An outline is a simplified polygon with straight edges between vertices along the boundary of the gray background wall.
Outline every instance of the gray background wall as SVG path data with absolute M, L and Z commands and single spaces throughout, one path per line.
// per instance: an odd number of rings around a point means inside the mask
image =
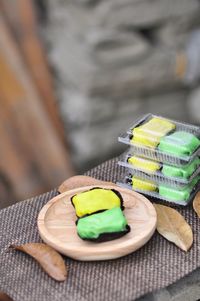
M 71 145 L 73 160 L 79 172 L 96 165 L 100 162 L 121 152 L 124 147 L 117 142 L 117 135 L 127 128 L 136 117 L 147 112 L 157 113 L 169 117 L 187 121 L 200 122 L 199 110 L 200 100 L 197 77 L 188 84 L 186 80 L 191 69 L 189 65 L 188 50 L 191 34 L 200 29 L 200 2 L 196 0 L 75 0 L 48 0 L 46 4 L 47 22 L 40 25 L 42 34 L 47 46 L 49 60 L 55 73 L 55 82 L 59 103 L 60 110 L 66 129 L 66 135 Z M 185 61 L 187 61 L 185 70 Z

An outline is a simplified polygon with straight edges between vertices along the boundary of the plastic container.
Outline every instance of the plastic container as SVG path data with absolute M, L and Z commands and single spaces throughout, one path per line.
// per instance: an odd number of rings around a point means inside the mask
M 124 162 L 119 160 L 118 164 L 126 168 L 127 168 L 128 175 L 129 174 L 135 175 L 137 177 L 142 177 L 142 178 L 150 181 L 154 181 L 163 184 L 174 187 L 178 189 L 190 184 L 195 177 L 200 173 L 200 166 L 196 169 L 194 171 L 189 177 L 185 178 L 181 177 L 167 176 L 166 175 L 162 173 L 163 165 L 163 163 L 154 161 L 150 161 L 146 159 L 139 157 L 137 158 L 143 163 L 140 168 L 129 163 L 128 164 L 128 160 L 131 156 L 130 154 L 126 154 Z M 170 168 L 169 164 L 167 167 Z M 184 165 L 185 169 L 186 165 Z M 134 158 L 136 158 L 135 155 Z M 181 167 L 176 167 L 179 168 Z
M 188 164 L 197 156 L 200 154 L 200 127 L 188 124 L 175 121 L 151 114 L 147 114 L 135 122 L 126 133 L 122 134 L 118 139 L 120 143 L 121 142 L 126 144 L 130 146 L 130 153 L 139 156 L 161 162 L 171 165 L 178 166 Z
M 170 202 L 170 203 L 179 205 L 183 206 L 187 206 L 194 198 L 197 192 L 199 191 L 200 187 L 200 182 L 198 181 L 191 189 L 189 195 L 187 199 L 179 197 L 179 199 L 174 199 L 173 197 L 165 196 L 160 193 L 160 187 L 159 183 L 155 182 L 145 184 L 143 189 L 138 187 L 139 188 L 133 188 L 131 175 L 130 175 L 126 177 L 125 178 L 123 182 L 118 182 L 117 184 L 122 187 L 130 189 L 140 193 L 148 197 L 159 200 L 159 201 Z M 182 192 L 183 196 L 185 194 L 183 189 L 177 190 L 176 188 L 168 187 L 167 188 L 167 185 L 163 187 L 171 192 L 171 195 L 173 191 L 177 196 L 177 191 Z M 141 178 L 137 178 L 141 180 L 144 184 L 145 180 Z

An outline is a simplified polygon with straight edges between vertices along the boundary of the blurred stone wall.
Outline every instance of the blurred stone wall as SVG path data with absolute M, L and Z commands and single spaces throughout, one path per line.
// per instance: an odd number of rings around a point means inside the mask
M 190 34 L 200 27 L 200 1 L 195 0 L 57 0 L 47 0 L 47 7 L 48 20 L 43 30 L 43 35 L 47 42 L 49 60 L 55 72 L 57 93 L 59 99 L 60 109 L 66 128 L 66 134 L 71 143 L 74 161 L 79 172 L 121 152 L 123 148 L 117 141 L 118 134 L 128 127 L 136 117 L 147 112 L 159 113 L 165 116 L 185 120 L 191 119 L 188 108 L 188 100 L 191 88 L 186 85 L 182 77 L 185 71 L 184 61 L 176 58 L 185 50 Z

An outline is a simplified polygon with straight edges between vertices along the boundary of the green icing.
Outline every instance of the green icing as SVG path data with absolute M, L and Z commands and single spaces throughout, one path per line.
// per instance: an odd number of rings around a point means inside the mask
M 163 185 L 159 185 L 159 193 L 160 195 L 169 199 L 173 201 L 181 201 L 188 200 L 190 196 L 192 190 L 199 180 L 200 178 L 200 176 L 198 176 L 193 179 L 193 181 L 188 185 L 187 185 L 182 189 L 178 190 L 174 188 Z
M 121 208 L 117 207 L 116 208 L 110 209 L 100 213 L 93 214 L 89 216 L 85 217 L 79 219 L 77 225 L 77 231 L 80 237 L 84 239 L 96 239 L 98 238 L 100 234 L 106 233 L 110 233 L 119 232 L 126 230 L 127 221 L 122 212 Z
M 185 155 L 189 156 L 190 155 L 198 148 L 200 144 L 200 140 L 194 135 L 190 133 L 182 131 L 177 131 L 170 135 L 161 138 L 160 143 L 158 147 L 158 149 L 164 152 L 171 153 L 177 155 Z
M 159 194 L 162 196 L 167 198 L 168 199 L 176 201 L 188 200 L 190 196 L 191 190 L 192 189 L 188 187 L 182 190 L 177 190 L 173 188 L 161 185 L 159 187 Z
M 191 163 L 185 166 L 181 167 L 171 166 L 163 164 L 162 172 L 165 176 L 176 177 L 181 177 L 185 179 L 189 178 L 199 166 L 200 164 L 200 160 L 199 158 L 195 158 Z

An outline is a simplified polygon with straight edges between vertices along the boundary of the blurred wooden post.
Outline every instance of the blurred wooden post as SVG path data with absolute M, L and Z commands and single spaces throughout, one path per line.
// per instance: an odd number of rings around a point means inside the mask
M 42 98 L 42 103 L 46 108 L 59 136 L 60 136 L 63 141 L 66 141 L 66 137 L 64 140 L 64 130 L 59 118 L 58 109 L 56 105 L 56 99 L 54 91 L 53 86 L 52 78 L 50 73 L 44 49 L 38 35 L 38 31 L 37 20 L 34 5 L 32 0 L 2 0 L 2 8 L 3 12 L 6 16 L 10 27 L 25 61 L 29 70 L 30 75 L 32 78 Z
M 56 186 L 63 180 L 73 174 L 73 170 L 70 161 L 69 155 L 63 144 L 62 138 L 58 135 L 58 131 L 52 117 L 53 113 L 53 108 L 50 114 L 43 102 L 43 95 L 33 79 L 29 65 L 24 59 L 19 47 L 13 37 L 12 33 L 6 25 L 6 20 L 0 13 L 0 117 L 0 135 L 1 139 L 0 152 L 0 174 L 3 174 L 6 180 L 13 189 L 14 196 L 19 199 L 34 195 Z

